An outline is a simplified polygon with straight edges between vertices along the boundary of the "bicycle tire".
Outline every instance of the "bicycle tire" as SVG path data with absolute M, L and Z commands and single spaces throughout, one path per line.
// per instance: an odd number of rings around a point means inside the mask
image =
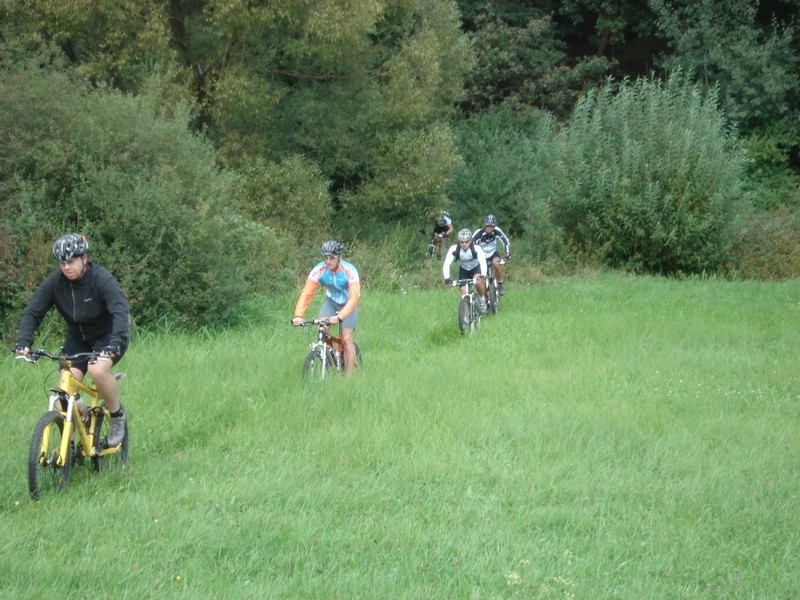
M 354 344 L 355 348 L 356 357 L 355 358 L 355 365 L 356 369 L 361 369 L 363 366 L 363 359 L 362 354 L 360 348 L 357 344 Z
M 430 260 L 433 256 L 434 248 L 433 244 L 429 244 L 426 254 L 426 259 Z
M 494 281 L 490 281 L 488 288 L 488 293 L 489 311 L 493 314 L 497 314 L 499 308 L 498 303 L 498 299 L 497 290 Z
M 57 462 L 63 437 L 65 419 L 64 415 L 56 411 L 49 411 L 41 416 L 34 428 L 28 456 L 28 486 L 31 497 L 36 500 L 41 499 L 47 492 L 58 493 L 66 487 L 72 467 L 72 443 L 69 444 L 63 466 L 57 466 Z M 47 437 L 47 445 L 43 447 L 44 438 Z
M 463 335 L 470 334 L 474 331 L 474 325 L 471 313 L 470 299 L 466 296 L 461 299 L 459 306 L 459 327 Z
M 95 472 L 105 472 L 116 469 L 124 468 L 127 462 L 129 447 L 129 441 L 128 420 L 126 417 L 124 429 L 124 435 L 119 450 L 115 453 L 102 456 L 91 456 L 92 467 Z M 106 418 L 106 413 L 98 410 L 93 438 L 93 446 L 98 452 L 107 448 L 106 442 L 110 429 L 110 418 Z M 120 408 L 125 412 L 123 405 L 120 403 Z
M 327 363 L 323 372 L 323 361 L 326 360 L 319 348 L 309 352 L 305 360 L 303 368 L 303 380 L 324 380 L 331 372 L 335 371 L 335 362 L 332 353 L 326 350 Z

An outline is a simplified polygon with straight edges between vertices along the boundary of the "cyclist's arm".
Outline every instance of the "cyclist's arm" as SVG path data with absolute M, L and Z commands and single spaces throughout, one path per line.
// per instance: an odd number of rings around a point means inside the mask
M 33 338 L 41 323 L 47 313 L 54 304 L 55 299 L 54 292 L 55 287 L 54 282 L 55 275 L 51 273 L 40 285 L 36 290 L 30 299 L 23 313 L 17 338 L 17 346 L 30 348 L 33 342 Z
M 510 245 L 510 241 L 506 235 L 500 228 L 496 227 L 495 230 L 502 243 L 504 247 L 504 252 L 506 255 L 510 255 L 511 251 Z
M 304 315 L 319 285 L 319 282 L 313 279 L 307 278 L 304 287 L 297 301 L 294 312 L 294 316 L 302 318 Z
M 454 228 L 452 222 L 453 221 L 449 222 L 447 226 L 447 230 L 444 232 L 444 236 L 449 236 L 454 230 Z
M 360 295 L 360 281 L 349 282 L 348 289 L 348 299 L 344 306 L 338 312 L 338 319 L 341 321 L 354 310 L 358 303 Z
M 112 314 L 112 329 L 111 336 L 108 343 L 109 346 L 127 346 L 130 339 L 130 312 L 128 303 L 117 281 L 110 272 L 99 271 L 98 276 L 98 281 L 106 304 L 107 310 Z
M 456 250 L 457 244 L 450 247 L 448 251 L 442 267 L 443 279 L 450 279 L 450 269 L 452 264 L 454 260 L 454 253 Z
M 487 275 L 487 264 L 486 257 L 485 253 L 481 247 L 476 244 L 475 246 L 476 250 L 477 258 L 479 263 L 480 271 L 481 276 L 485 278 Z

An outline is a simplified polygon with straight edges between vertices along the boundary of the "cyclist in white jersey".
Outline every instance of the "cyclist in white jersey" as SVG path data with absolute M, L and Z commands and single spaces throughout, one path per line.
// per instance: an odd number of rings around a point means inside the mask
M 485 296 L 486 292 L 485 280 L 487 272 L 487 265 L 485 255 L 481 247 L 472 241 L 472 232 L 468 229 L 461 229 L 458 234 L 458 243 L 449 248 L 442 269 L 443 276 L 446 284 L 451 284 L 450 273 L 451 266 L 454 261 L 459 261 L 459 279 L 473 278 L 476 283 L 476 290 L 480 299 L 480 311 L 486 314 L 487 308 Z M 468 291 L 464 285 L 460 288 L 462 296 Z
M 292 322 L 296 327 L 302 324 L 304 315 L 319 285 L 326 287 L 326 298 L 319 312 L 319 318 L 329 318 L 332 324 L 340 323 L 340 332 L 344 348 L 343 352 L 346 371 L 350 373 L 354 370 L 356 357 L 353 335 L 357 323 L 360 292 L 360 280 L 358 271 L 354 265 L 340 258 L 344 248 L 338 241 L 333 240 L 322 243 L 321 250 L 324 260 L 313 267 L 308 275 L 303 289 L 297 301 Z
M 497 250 L 497 244 L 498 238 L 504 248 L 504 260 L 509 260 L 511 256 L 510 242 L 507 236 L 497 225 L 497 218 L 492 214 L 488 214 L 484 220 L 484 227 L 475 231 L 472 235 L 473 241 L 479 245 L 484 251 L 487 261 L 493 263 L 497 280 L 499 295 L 504 295 L 504 270 L 501 264 L 499 254 Z

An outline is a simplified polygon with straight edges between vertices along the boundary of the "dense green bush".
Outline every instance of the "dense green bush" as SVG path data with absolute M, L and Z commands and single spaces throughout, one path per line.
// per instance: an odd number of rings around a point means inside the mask
M 705 95 L 678 72 L 664 82 L 645 78 L 615 85 L 610 80 L 602 89 L 580 100 L 567 126 L 554 137 L 552 148 L 546 154 L 549 164 L 547 169 L 553 217 L 577 251 L 596 256 L 611 266 L 658 273 L 695 272 L 718 269 L 727 262 L 733 238 L 732 228 L 740 202 L 743 158 L 734 134 L 728 129 L 713 92 Z
M 235 175 L 218 169 L 211 144 L 186 130 L 192 112 L 185 106 L 174 107 L 169 114 L 162 114 L 146 95 L 135 98 L 112 92 L 83 89 L 58 72 L 22 67 L 0 73 L 0 192 L 0 233 L 6 241 L 8 260 L 3 262 L 0 284 L 4 302 L 0 319 L 5 335 L 13 326 L 24 301 L 44 274 L 55 266 L 49 255 L 50 243 L 63 232 L 74 230 L 85 233 L 90 241 L 90 255 L 117 275 L 130 300 L 136 322 L 144 325 L 164 319 L 177 326 L 196 327 L 233 320 L 240 302 L 292 279 L 287 246 L 273 231 L 237 216 L 237 191 L 241 188 Z
M 498 217 L 501 228 L 509 234 L 526 236 L 534 253 L 532 257 L 540 260 L 562 252 L 561 235 L 551 220 L 547 209 L 546 162 L 542 154 L 554 123 L 546 113 L 533 110 L 515 112 L 508 107 L 502 107 L 471 118 L 460 123 L 457 129 L 459 150 L 464 157 L 464 167 L 458 170 L 448 189 L 453 208 L 452 212 L 457 227 L 466 226 L 474 229 L 480 226 L 485 215 L 491 212 Z

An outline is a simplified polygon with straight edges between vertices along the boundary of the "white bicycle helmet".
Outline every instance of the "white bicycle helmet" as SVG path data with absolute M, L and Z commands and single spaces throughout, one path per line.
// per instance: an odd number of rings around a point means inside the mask
M 460 230 L 458 234 L 458 238 L 459 242 L 462 242 L 471 241 L 472 237 L 472 233 L 470 229 L 465 228 L 461 230 Z

